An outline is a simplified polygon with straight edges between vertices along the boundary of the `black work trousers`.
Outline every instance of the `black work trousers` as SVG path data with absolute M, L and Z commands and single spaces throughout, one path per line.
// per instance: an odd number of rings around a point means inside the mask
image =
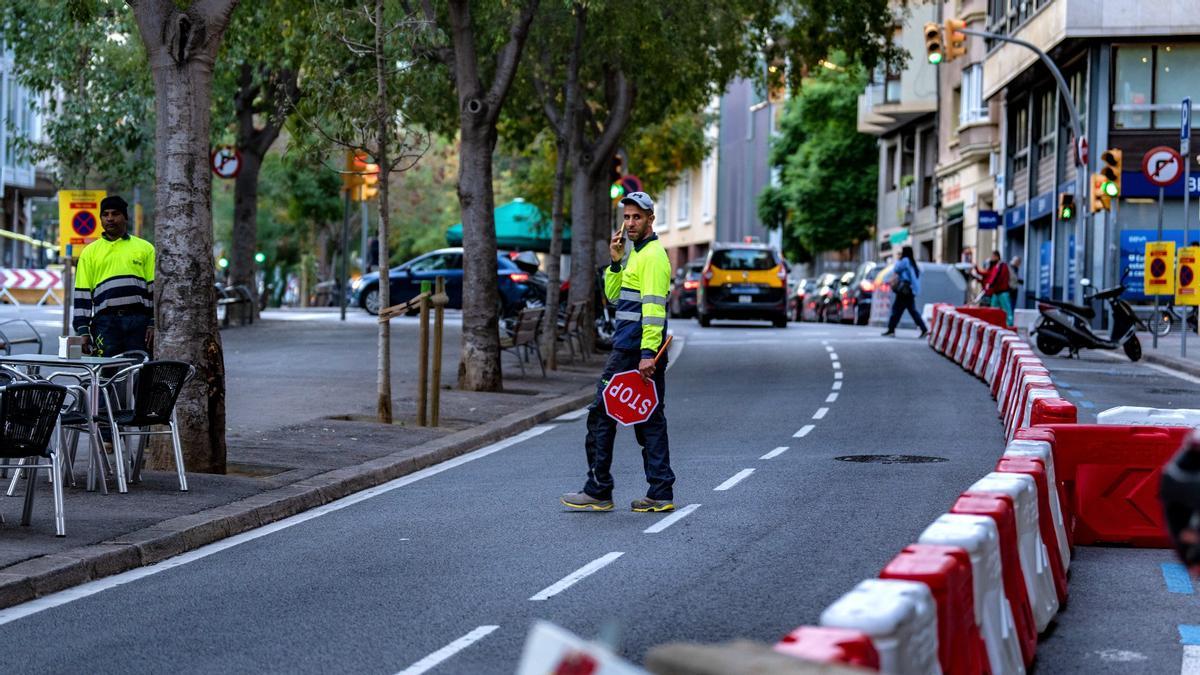
M 613 349 L 609 357 L 598 385 L 596 397 L 589 409 L 585 446 L 589 468 L 584 492 L 597 499 L 611 499 L 614 482 L 610 473 L 617 422 L 607 415 L 602 398 L 605 389 L 613 375 L 620 372 L 637 369 L 641 356 L 641 351 Z M 672 500 L 675 477 L 670 467 L 668 434 L 665 413 L 665 383 L 666 359 L 665 355 L 660 361 L 653 377 L 659 400 L 658 406 L 646 422 L 634 426 L 635 436 L 642 449 L 643 464 L 649 488 L 646 496 L 656 500 Z

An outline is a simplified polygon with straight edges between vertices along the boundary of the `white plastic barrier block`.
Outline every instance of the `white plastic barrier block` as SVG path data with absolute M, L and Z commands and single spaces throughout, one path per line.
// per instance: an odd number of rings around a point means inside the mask
M 1023 411 L 1027 395 L 1027 386 L 1036 389 L 1054 389 L 1053 379 L 1046 375 L 1026 372 L 1022 374 L 1015 384 L 1009 397 L 1009 402 L 1005 414 L 1005 423 L 1006 433 L 1012 434 L 1019 420 L 1019 411 Z
M 984 379 L 992 358 L 993 353 L 999 344 L 999 338 L 1006 334 L 1006 330 L 994 325 L 989 325 L 985 327 L 980 351 L 973 365 L 973 373 L 978 377 Z
M 997 394 L 997 408 L 1000 415 L 1004 416 L 1007 412 L 1016 378 L 1018 378 L 1023 368 L 1030 367 L 1043 367 L 1042 361 L 1030 352 L 1013 347 L 1010 351 L 1008 361 L 1005 368 Z
M 997 527 L 990 517 L 959 514 L 943 514 L 920 535 L 918 543 L 958 546 L 966 550 L 971 558 L 977 624 L 985 641 L 992 673 L 1025 675 L 1025 668 L 1012 612 L 1003 587 L 1002 566 Z
M 1048 441 L 1018 440 L 1010 440 L 1003 456 L 1008 457 L 1035 458 L 1041 460 L 1046 469 L 1049 504 L 1057 541 L 1057 551 L 1053 553 L 1059 556 L 1064 570 L 1069 569 L 1071 556 L 1069 543 L 1065 529 L 1065 523 L 1061 506 L 1055 472 L 1052 449 Z
M 901 675 L 920 673 L 941 674 L 938 652 L 936 606 L 929 588 L 920 582 L 886 579 L 869 579 L 863 581 L 823 611 L 819 622 L 821 626 L 861 630 L 870 637 L 880 657 L 880 672 Z
M 1004 365 L 1001 361 L 1001 356 L 1004 344 L 1010 342 L 1021 343 L 1020 339 L 1012 333 L 1005 333 L 999 335 L 990 355 L 988 364 L 985 373 L 985 380 L 989 386 L 992 385 L 996 378 L 1001 376 Z
M 1041 537 L 1036 482 L 1032 476 L 1013 473 L 992 472 L 972 485 L 970 491 L 990 492 L 1008 495 L 1013 500 L 1017 529 L 1019 556 L 1026 589 L 1030 600 L 1038 633 L 1044 632 L 1059 610 L 1059 604 L 1052 571 L 1045 544 Z
M 960 336 L 953 358 L 955 362 L 961 365 L 965 359 L 975 334 L 974 327 L 979 321 L 976 317 L 966 316 L 962 323 Z
M 1132 406 L 1119 406 L 1100 412 L 1097 416 L 1097 424 L 1119 425 L 1182 426 L 1200 428 L 1200 409 L 1167 409 Z

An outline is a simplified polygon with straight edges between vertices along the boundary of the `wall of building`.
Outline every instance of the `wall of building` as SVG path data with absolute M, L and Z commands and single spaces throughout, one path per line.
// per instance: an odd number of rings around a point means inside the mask
M 770 182 L 769 141 L 782 105 L 767 102 L 765 89 L 746 79 L 740 79 L 733 82 L 720 98 L 719 115 L 716 214 L 716 241 L 740 241 L 749 236 L 777 246 L 781 246 L 781 232 L 766 230 L 758 216 L 757 197 Z

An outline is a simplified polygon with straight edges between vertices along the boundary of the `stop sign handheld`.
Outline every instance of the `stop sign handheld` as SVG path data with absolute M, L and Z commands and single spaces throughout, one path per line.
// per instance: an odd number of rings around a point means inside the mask
M 624 426 L 630 426 L 646 422 L 656 409 L 659 403 L 657 391 L 653 380 L 645 380 L 637 369 L 616 373 L 609 381 L 602 396 L 607 415 Z M 670 343 L 672 338 L 668 336 L 655 358 L 656 365 Z

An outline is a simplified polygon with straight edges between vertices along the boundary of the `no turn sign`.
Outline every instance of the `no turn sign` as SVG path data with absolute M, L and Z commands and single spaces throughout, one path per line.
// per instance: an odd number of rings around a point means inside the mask
M 236 177 L 240 171 L 240 165 L 242 160 L 240 152 L 233 146 L 223 146 L 212 151 L 210 159 L 213 172 L 219 177 L 228 179 Z
M 1180 154 L 1172 148 L 1164 146 L 1158 146 L 1148 151 L 1143 157 L 1142 170 L 1149 182 L 1159 187 L 1165 187 L 1175 182 L 1182 176 L 1184 169 Z

